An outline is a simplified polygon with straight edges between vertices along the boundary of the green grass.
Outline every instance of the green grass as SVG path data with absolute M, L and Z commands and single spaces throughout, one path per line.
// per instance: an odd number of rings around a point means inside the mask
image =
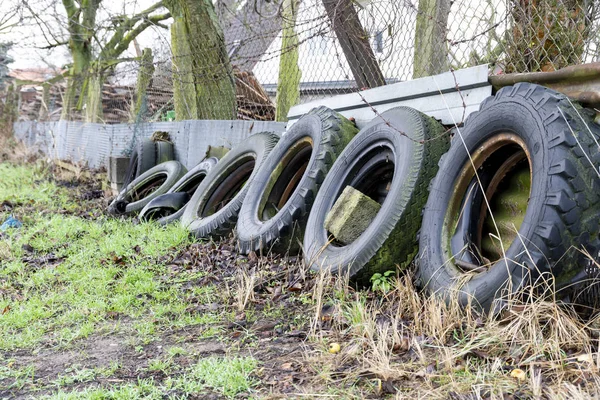
M 250 357 L 221 358 L 211 357 L 198 360 L 197 364 L 193 366 L 180 375 L 173 378 L 169 377 L 161 384 L 151 379 L 139 380 L 135 385 L 131 383 L 109 388 L 88 388 L 78 391 L 69 391 L 59 390 L 54 394 L 41 397 L 48 400 L 69 399 L 152 399 L 185 399 L 192 395 L 199 396 L 208 392 L 213 391 L 231 399 L 241 394 L 249 394 L 256 381 L 252 376 L 257 367 L 257 361 Z M 67 375 L 60 377 L 53 383 L 57 386 L 69 385 L 74 383 L 91 381 L 102 372 L 97 369 L 75 369 Z M 170 360 L 157 360 L 150 360 L 148 369 L 152 371 L 160 371 L 166 373 L 172 372 L 173 365 Z
M 3 382 L 0 387 L 4 386 L 13 389 L 20 389 L 28 383 L 32 382 L 35 376 L 35 368 L 31 365 L 16 367 L 13 365 L 15 360 L 8 360 L 7 362 L 3 362 L 0 366 L 0 382 Z
M 139 399 L 156 400 L 164 398 L 159 387 L 155 386 L 153 379 L 140 380 L 134 384 L 127 384 L 111 388 L 87 388 L 80 391 L 59 391 L 54 394 L 40 397 L 40 399 L 51 400 L 74 400 L 78 399 L 95 400 L 135 400 Z M 178 397 L 169 397 L 173 399 Z
M 201 393 L 207 388 L 214 390 L 229 398 L 234 398 L 237 394 L 249 391 L 256 381 L 250 376 L 255 370 L 257 366 L 257 361 L 251 357 L 239 358 L 224 358 L 211 357 L 200 359 L 198 362 L 189 372 L 180 377 L 173 379 L 168 379 L 165 383 L 166 389 L 172 389 L 179 390 L 188 395 Z
M 28 206 L 34 206 L 47 208 L 55 210 L 73 210 L 77 209 L 77 205 L 71 201 L 67 190 L 59 187 L 54 183 L 47 179 L 47 170 L 40 164 L 33 166 L 16 165 L 4 163 L 0 165 L 0 198 L 4 201 L 8 201 L 14 203 L 21 203 Z M 24 215 L 24 220 L 28 220 L 33 216 Z
M 198 275 L 181 273 L 174 282 L 162 278 L 168 275 L 168 270 L 161 258 L 176 248 L 190 243 L 188 232 L 176 224 L 165 228 L 149 223 L 137 224 L 131 221 L 102 217 L 93 220 L 64 214 L 64 210 L 77 210 L 82 208 L 65 189 L 48 180 L 41 169 L 0 164 L 0 201 L 7 200 L 15 204 L 27 204 L 26 209 L 18 208 L 16 214 L 25 223 L 22 228 L 8 230 L 0 245 L 0 350 L 12 350 L 36 347 L 41 341 L 64 346 L 78 339 L 88 337 L 96 332 L 115 315 L 132 319 L 131 325 L 140 335 L 143 342 L 148 343 L 158 331 L 166 327 L 181 327 L 197 324 L 213 324 L 219 320 L 220 312 L 208 313 L 187 312 L 188 305 L 179 291 L 182 284 Z M 192 292 L 204 301 L 214 301 L 218 293 L 210 285 Z M 0 220 L 7 218 L 10 212 L 0 212 Z

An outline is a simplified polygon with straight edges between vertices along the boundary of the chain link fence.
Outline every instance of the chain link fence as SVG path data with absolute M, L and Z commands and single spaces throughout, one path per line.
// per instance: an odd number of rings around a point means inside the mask
M 186 54 L 185 43 L 171 44 L 168 33 L 154 45 L 152 56 L 121 64 L 109 72 L 101 89 L 101 111 L 97 122 L 110 123 L 158 121 L 187 118 L 174 112 L 205 106 L 185 103 L 187 86 L 194 93 L 204 90 L 201 83 L 213 77 L 215 82 L 231 76 L 235 86 L 235 108 L 231 118 L 268 121 L 285 118 L 285 109 L 292 105 L 334 95 L 486 63 L 490 65 L 490 75 L 521 72 L 551 71 L 571 65 L 598 61 L 600 37 L 600 5 L 591 0 L 317 0 L 249 0 L 240 2 L 222 0 L 216 3 L 216 11 L 225 39 L 226 56 L 211 64 L 205 61 L 210 57 L 197 53 L 204 51 L 201 44 L 195 44 L 193 37 L 188 38 Z M 20 90 L 30 93 L 21 97 L 20 119 L 56 120 L 61 117 L 66 84 L 62 81 L 49 85 L 31 86 Z M 210 103 L 206 112 L 198 112 L 206 118 L 226 119 L 210 110 L 226 96 L 226 87 L 219 83 L 204 89 L 210 91 Z M 78 98 L 79 108 L 69 118 L 77 120 L 86 120 L 85 103 Z

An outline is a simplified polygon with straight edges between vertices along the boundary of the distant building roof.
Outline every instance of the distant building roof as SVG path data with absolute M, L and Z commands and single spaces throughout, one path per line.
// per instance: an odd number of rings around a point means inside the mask
M 60 69 L 44 68 L 29 68 L 25 69 L 14 69 L 9 71 L 9 76 L 15 79 L 26 81 L 30 81 L 42 83 L 64 72 L 65 71 Z

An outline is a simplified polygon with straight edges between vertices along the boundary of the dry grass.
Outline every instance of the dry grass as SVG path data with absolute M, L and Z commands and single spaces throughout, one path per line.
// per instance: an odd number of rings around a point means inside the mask
M 409 276 L 399 277 L 394 283 L 394 289 L 386 294 L 356 292 L 350 287 L 345 288 L 346 298 L 340 298 L 339 281 L 323 274 L 318 279 L 315 288 L 316 310 L 313 325 L 313 340 L 320 340 L 325 344 L 305 357 L 309 365 L 321 365 L 322 374 L 317 377 L 314 385 L 335 383 L 341 386 L 363 385 L 366 391 L 393 394 L 398 398 L 504 398 L 508 394 L 521 398 L 587 398 L 598 394 L 600 359 L 597 343 L 599 317 L 586 323 L 567 307 L 539 299 L 525 302 L 511 298 L 504 312 L 494 315 L 482 315 L 468 307 L 462 308 L 455 302 L 446 303 L 435 297 L 425 297 L 415 289 Z M 327 353 L 325 343 L 337 340 L 342 346 L 341 353 L 334 355 Z M 323 309 L 331 310 L 327 322 L 323 317 Z
M 255 269 L 251 269 L 244 266 L 244 267 L 238 269 L 235 280 L 235 305 L 238 312 L 241 312 L 245 310 L 247 305 L 255 299 L 254 294 L 254 290 L 258 277 Z
M 14 139 L 11 125 L 10 130 L 5 124 L 0 124 L 0 162 L 7 161 L 17 163 L 34 163 L 39 157 L 41 155 L 29 149 L 22 143 Z

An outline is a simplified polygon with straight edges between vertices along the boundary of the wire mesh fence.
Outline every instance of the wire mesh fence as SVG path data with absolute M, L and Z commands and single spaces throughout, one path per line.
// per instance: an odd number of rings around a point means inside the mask
M 289 106 L 325 97 L 486 63 L 490 65 L 490 74 L 551 71 L 571 65 L 598 61 L 600 50 L 600 5 L 591 0 L 339 0 L 249 0 L 240 2 L 219 0 L 214 7 L 223 33 L 224 55 L 215 59 L 213 46 L 207 45 L 188 31 L 181 32 L 186 40 L 172 41 L 173 31 L 183 29 L 174 22 L 162 41 L 156 42 L 152 57 L 124 63 L 102 72 L 95 122 L 117 123 L 185 119 L 220 119 L 283 120 Z M 63 109 L 68 81 L 59 81 L 51 85 L 33 85 L 20 89 L 30 92 L 21 98 L 20 119 L 56 120 L 67 115 L 69 119 L 89 120 L 91 99 L 79 91 L 68 116 Z M 88 83 L 90 76 L 82 76 L 77 78 Z M 195 100 L 199 96 L 209 100 L 201 102 Z

